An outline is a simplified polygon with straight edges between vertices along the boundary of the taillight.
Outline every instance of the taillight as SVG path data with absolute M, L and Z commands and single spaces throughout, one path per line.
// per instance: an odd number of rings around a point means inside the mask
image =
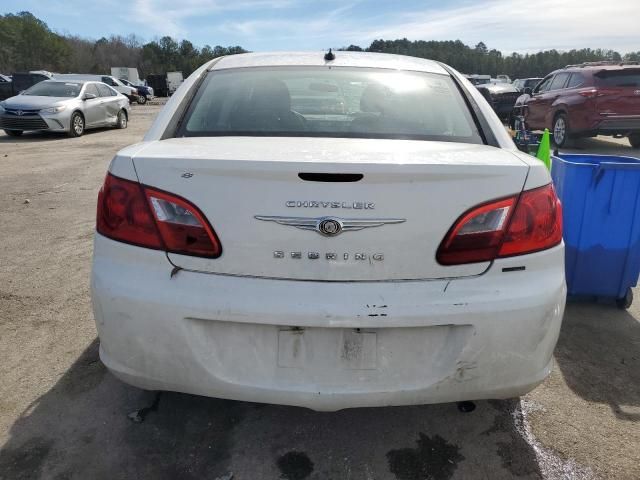
M 499 257 L 505 257 L 526 254 L 550 248 L 562 242 L 562 208 L 552 184 L 543 187 L 523 192 L 520 196 L 503 243 L 499 253 Z
M 452 228 L 441 244 L 437 254 L 437 261 L 444 265 L 449 265 L 488 261 L 495 259 L 501 247 L 506 226 L 511 216 L 517 197 L 513 196 L 508 198 L 499 200 L 479 206 L 462 215 Z
M 524 192 L 520 195 L 494 201 L 474 208 L 461 216 L 451 229 L 439 247 L 436 257 L 439 263 L 445 265 L 452 265 L 490 261 L 500 257 L 506 257 L 531 253 L 550 248 L 560 243 L 562 239 L 562 216 L 560 203 L 551 184 Z
M 172 194 L 146 187 L 144 189 L 148 200 L 157 221 L 157 225 L 167 250 L 174 253 L 215 258 L 221 255 L 220 244 L 215 233 L 202 213 L 193 205 L 187 201 Z
M 218 238 L 202 213 L 194 205 L 180 197 L 107 174 L 104 184 L 98 196 L 97 221 L 97 231 L 103 235 L 116 240 L 148 248 L 189 255 L 215 258 L 221 255 L 221 247 Z
M 97 231 L 110 238 L 132 244 L 154 249 L 164 249 L 156 224 L 141 187 L 139 183 L 126 180 L 107 174 L 103 186 L 98 195 L 97 218 Z

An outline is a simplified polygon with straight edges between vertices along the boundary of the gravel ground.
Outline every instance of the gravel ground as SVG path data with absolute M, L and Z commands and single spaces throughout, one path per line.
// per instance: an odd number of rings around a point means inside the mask
M 0 133 L 0 446 L 0 479 L 231 479 L 334 479 L 416 479 L 599 478 L 640 479 L 640 308 L 635 306 L 625 313 L 609 305 L 569 304 L 558 346 L 554 371 L 545 383 L 521 400 L 477 402 L 474 412 L 461 414 L 454 404 L 319 413 L 303 409 L 219 400 L 181 394 L 143 392 L 118 381 L 101 365 L 89 298 L 89 273 L 96 195 L 112 155 L 122 147 L 140 140 L 160 106 L 134 106 L 128 130 L 95 130 L 76 140 L 56 135 L 29 134 L 17 140 Z M 579 151 L 637 155 L 624 140 L 596 139 L 578 142 Z M 127 417 L 138 410 L 137 423 Z

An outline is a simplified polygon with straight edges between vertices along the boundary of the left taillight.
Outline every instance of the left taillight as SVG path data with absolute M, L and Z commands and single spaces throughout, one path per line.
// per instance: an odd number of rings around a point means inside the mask
M 140 246 L 160 250 L 165 248 L 161 238 L 152 213 L 140 184 L 107 174 L 103 185 L 98 196 L 96 229 L 99 233 L 112 239 Z
M 550 248 L 559 244 L 562 240 L 562 212 L 560 202 L 551 183 L 542 187 L 523 192 L 519 195 L 493 201 L 473 208 L 459 218 L 440 245 L 436 255 L 438 262 L 443 265 L 454 265 L 490 261 L 497 258 L 528 254 Z
M 215 232 L 199 209 L 188 201 L 173 194 L 144 186 L 138 183 L 108 174 L 98 196 L 97 217 L 97 232 L 112 239 L 143 247 L 187 255 L 216 258 L 222 254 L 221 245 Z

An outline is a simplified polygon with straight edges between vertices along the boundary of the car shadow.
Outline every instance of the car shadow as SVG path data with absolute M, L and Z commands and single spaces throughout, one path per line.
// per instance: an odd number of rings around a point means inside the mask
M 109 373 L 98 358 L 98 343 L 96 339 L 50 390 L 29 406 L 11 426 L 7 441 L 0 451 L 0 479 L 12 480 L 48 478 L 59 479 L 224 479 L 233 471 L 233 480 L 288 479 L 293 480 L 331 478 L 422 479 L 477 478 L 506 479 L 514 477 L 536 479 L 541 478 L 535 451 L 521 433 L 522 415 L 519 400 L 477 402 L 474 412 L 461 413 L 454 404 L 402 407 L 354 409 L 328 413 L 299 408 L 223 400 L 169 392 L 146 392 L 123 384 Z
M 42 142 L 47 142 L 63 140 L 69 138 L 65 133 L 47 132 L 24 132 L 22 136 L 16 137 L 10 136 L 4 133 L 0 133 L 0 143 L 19 143 Z
M 577 300 L 568 302 L 559 340 L 555 352 L 555 359 L 568 386 L 578 395 L 587 401 L 608 404 L 617 418 L 633 422 L 640 422 L 640 361 L 640 322 L 629 312 L 607 304 L 595 304 Z
M 35 131 L 36 132 L 24 132 L 22 136 L 16 137 L 9 136 L 4 133 L 0 133 L 0 143 L 6 142 L 7 143 L 21 143 L 44 142 L 50 142 L 64 140 L 72 140 L 73 138 L 68 136 L 66 133 L 62 132 Z M 114 130 L 114 127 L 99 127 L 101 128 L 89 129 L 83 133 L 83 136 L 88 136 L 106 131 Z
M 617 140 L 610 137 L 601 137 L 591 138 L 582 138 L 570 139 L 568 145 L 564 148 L 560 149 L 560 153 L 585 153 L 607 155 L 626 156 L 640 158 L 640 150 L 632 148 L 626 139 Z

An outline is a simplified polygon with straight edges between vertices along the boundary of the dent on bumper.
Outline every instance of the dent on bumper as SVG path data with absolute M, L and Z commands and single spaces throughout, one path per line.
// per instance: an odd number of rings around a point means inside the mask
M 562 247 L 529 256 L 526 272 L 502 273 L 502 268 L 524 263 L 522 259 L 502 259 L 481 277 L 454 280 L 354 283 L 332 282 L 301 282 L 224 276 L 183 271 L 170 279 L 170 267 L 163 253 L 126 246 L 97 235 L 92 280 L 94 311 L 101 341 L 101 359 L 120 379 L 142 388 L 177 391 L 233 399 L 304 406 L 320 410 L 334 410 L 348 407 L 417 404 L 488 398 L 506 398 L 521 395 L 537 385 L 549 374 L 565 303 Z

